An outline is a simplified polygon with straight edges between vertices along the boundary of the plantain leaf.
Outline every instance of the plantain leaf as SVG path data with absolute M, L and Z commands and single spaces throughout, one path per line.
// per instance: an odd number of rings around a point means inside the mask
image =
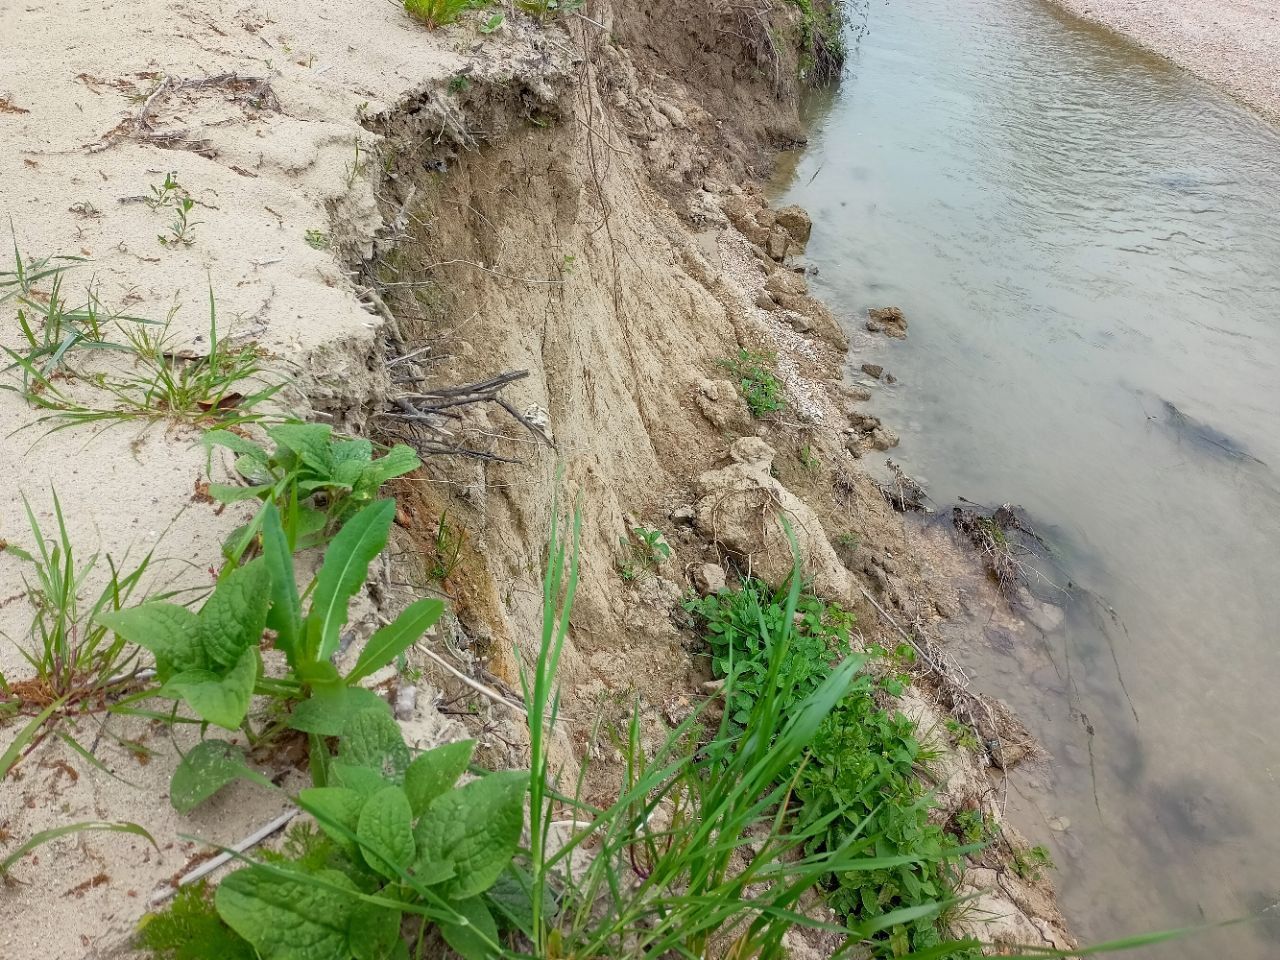
M 439 619 L 444 609 L 442 601 L 434 599 L 421 599 L 409 605 L 392 623 L 382 627 L 372 635 L 362 650 L 355 666 L 345 679 L 348 684 L 353 684 L 375 672 L 394 660 L 398 655 L 414 643 Z
M 364 583 L 368 573 L 369 565 L 385 546 L 396 505 L 393 500 L 382 500 L 371 504 L 354 515 L 341 529 L 329 545 L 322 567 L 317 577 L 308 626 L 309 659 L 326 660 L 337 650 L 341 630 L 349 617 L 348 604 Z

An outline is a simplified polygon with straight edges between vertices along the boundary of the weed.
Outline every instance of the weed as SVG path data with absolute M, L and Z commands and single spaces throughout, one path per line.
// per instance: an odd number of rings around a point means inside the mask
M 953 718 L 948 717 L 945 722 L 950 741 L 954 746 L 975 751 L 979 749 L 980 745 L 976 735 L 972 729 Z
M 441 513 L 433 543 L 433 556 L 430 560 L 427 571 L 427 579 L 441 583 L 446 582 L 460 563 L 461 551 L 465 541 L 465 529 L 447 524 L 447 511 Z
M 463 92 L 469 88 L 471 84 L 470 78 L 464 74 L 456 74 L 449 79 L 447 86 L 448 91 L 455 94 Z
M 631 529 L 630 537 L 620 537 L 620 544 L 624 552 L 623 558 L 619 562 L 620 575 L 625 582 L 633 582 L 646 572 L 656 571 L 671 555 L 671 549 L 660 530 L 637 526 Z
M 882 859 L 874 866 L 826 872 L 821 879 L 830 905 L 854 924 L 884 921 L 874 939 L 877 956 L 897 956 L 939 944 L 941 934 L 931 916 L 899 921 L 888 919 L 917 905 L 937 903 L 951 896 L 957 852 L 951 839 L 929 819 L 930 799 L 916 772 L 926 758 L 909 719 L 880 707 L 879 699 L 901 693 L 901 680 L 895 676 L 876 679 L 865 673 L 841 687 L 841 695 L 806 742 L 808 757 L 794 759 L 781 775 L 792 787 L 799 824 L 816 830 L 806 844 L 806 851 L 843 849 L 853 838 L 875 838 L 871 846 L 854 845 L 859 854 Z M 733 731 L 746 731 L 758 703 L 773 692 L 779 668 L 793 704 L 830 680 L 832 660 L 847 654 L 852 615 L 798 590 L 794 578 L 789 591 L 774 591 L 758 581 L 747 580 L 740 589 L 684 604 L 703 621 L 715 676 L 726 678 L 725 713 Z M 785 666 L 774 669 L 774 637 L 790 631 Z M 957 944 L 956 955 L 963 955 L 970 947 Z
M 719 364 L 729 370 L 738 380 L 738 387 L 754 417 L 760 418 L 783 409 L 785 405 L 782 386 L 773 373 L 775 358 L 769 354 L 756 354 L 742 348 L 736 357 L 720 360 Z
M 1055 865 L 1050 852 L 1044 845 L 1038 845 L 1028 848 L 1012 845 L 1012 865 L 1015 872 L 1021 878 L 1035 882 L 1041 881 L 1045 869 L 1053 869 Z
M 517 5 L 522 11 L 543 21 L 547 20 L 566 13 L 570 13 L 578 10 L 583 6 L 584 0 L 516 0 Z
M 218 446 L 235 454 L 234 471 L 246 485 L 209 484 L 209 496 L 226 505 L 252 499 L 277 505 L 291 550 L 302 550 L 324 543 L 347 518 L 375 499 L 384 483 L 419 468 L 421 461 L 411 448 L 399 444 L 375 460 L 372 442 L 362 439 L 336 439 L 329 425 L 289 421 L 267 429 L 267 437 L 275 444 L 272 451 L 234 431 L 219 429 L 206 433 L 202 442 L 211 450 Z M 238 563 L 260 535 L 265 514 L 261 512 L 228 538 L 224 552 L 233 563 Z
M 135 567 L 123 569 L 107 557 L 108 576 L 104 585 L 93 591 L 90 586 L 101 557 L 96 552 L 83 561 L 78 559 L 56 490 L 52 496 L 57 529 L 54 537 L 46 535 L 24 495 L 23 502 L 34 545 L 30 551 L 0 539 L 0 550 L 23 562 L 25 594 L 35 610 L 25 642 L 14 642 L 33 675 L 13 682 L 0 673 L 0 692 L 19 714 L 32 713 L 36 718 L 15 738 L 0 765 L 0 781 L 31 744 L 44 737 L 63 716 L 92 709 L 109 709 L 108 698 L 137 682 L 137 653 L 98 622 L 99 616 L 121 609 L 138 588 L 153 559 L 149 551 Z
M 836 536 L 834 542 L 836 547 L 852 552 L 856 552 L 859 548 L 860 544 L 860 539 L 857 535 L 850 532 L 842 532 Z
M 813 451 L 811 447 L 807 445 L 802 447 L 799 453 L 798 458 L 802 466 L 807 470 L 814 472 L 821 468 L 821 461 Z
M 488 35 L 494 33 L 503 25 L 505 18 L 503 14 L 499 13 L 492 14 L 479 28 L 481 34 Z
M 432 30 L 451 24 L 457 20 L 461 14 L 472 6 L 470 0 L 404 0 L 404 8 L 411 15 L 423 23 L 427 28 Z
M 966 844 L 973 845 L 984 843 L 998 834 L 998 827 L 992 816 L 977 808 L 966 808 L 957 812 L 954 818 L 954 826 L 961 840 Z
M 352 189 L 356 181 L 366 170 L 367 164 L 363 156 L 360 142 L 357 138 L 354 144 L 354 160 L 347 165 L 345 179 L 348 190 Z M 364 106 L 357 112 L 362 116 Z M 308 231 L 308 242 L 310 243 L 309 235 L 313 231 Z M 328 244 L 326 238 L 325 248 Z
M 198 613 L 173 603 L 156 602 L 100 614 L 99 621 L 121 638 L 149 650 L 155 657 L 160 696 L 182 701 L 200 721 L 230 730 L 243 729 L 252 744 L 272 737 L 276 728 L 254 731 L 247 718 L 252 696 L 267 696 L 282 704 L 301 700 L 281 723 L 312 737 L 313 763 L 324 749 L 322 738 L 341 735 L 347 721 L 364 709 L 387 706 L 375 693 L 358 685 L 360 681 L 390 663 L 422 636 L 444 611 L 441 601 L 421 598 L 369 638 L 351 671 L 342 677 L 330 661 L 338 651 L 350 601 L 363 588 L 370 564 L 386 545 L 395 510 L 394 500 L 375 501 L 351 516 L 330 543 L 314 582 L 299 595 L 290 545 L 275 504 L 269 501 L 261 510 L 262 555 L 240 566 L 229 566 Z M 248 765 L 240 749 L 225 741 L 204 740 L 189 752 L 174 772 L 170 793 L 174 806 L 183 812 L 194 808 L 231 780 L 242 778 L 264 782 Z M 284 653 L 290 673 L 281 679 L 263 675 L 259 645 L 268 626 L 275 632 L 274 647 Z M 310 610 L 303 612 L 303 596 L 310 597 Z
M 12 867 L 30 851 L 44 844 L 70 834 L 84 832 L 112 832 L 127 833 L 142 837 L 159 851 L 159 846 L 149 832 L 137 824 L 129 822 L 104 822 L 93 821 L 68 824 L 38 833 L 9 853 L 0 863 L 0 878 L 6 878 Z
M 131 420 L 166 420 L 196 424 L 236 425 L 258 420 L 261 416 L 255 409 L 281 389 L 282 384 L 269 385 L 245 395 L 239 388 L 264 372 L 258 349 L 250 344 L 233 349 L 219 333 L 215 303 L 210 290 L 209 353 L 196 357 L 179 350 L 172 333 L 173 311 L 163 323 L 120 323 L 125 342 L 110 346 L 132 356 L 132 368 L 89 373 L 65 368 L 66 352 L 56 354 L 65 367 L 52 372 L 35 349 L 24 355 L 6 347 L 2 348 L 22 375 L 22 387 L 4 386 L 0 388 L 15 390 L 44 414 L 36 419 L 35 424 L 53 423 L 50 433 L 73 426 L 93 424 L 108 426 Z M 86 392 L 70 388 L 76 381 L 92 389 L 97 401 L 81 399 Z
M 317 229 L 310 229 L 305 232 L 305 240 L 308 245 L 314 249 L 319 250 L 325 250 L 329 249 L 331 241 L 328 233 Z
M 196 202 L 178 182 L 176 172 L 169 172 L 161 185 L 151 185 L 150 196 L 144 199 L 151 211 L 171 210 L 173 217 L 168 234 L 158 235 L 159 243 L 168 246 L 189 246 L 195 243 L 195 228 L 200 223 L 190 218 Z

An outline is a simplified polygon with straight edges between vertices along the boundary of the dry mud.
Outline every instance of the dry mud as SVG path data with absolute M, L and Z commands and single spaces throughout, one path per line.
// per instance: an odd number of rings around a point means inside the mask
M 949 710 L 997 745 L 1026 739 L 1007 710 L 968 695 L 929 638 L 955 603 L 955 588 L 917 556 L 917 545 L 858 462 L 895 441 L 887 427 L 857 410 L 867 391 L 843 383 L 851 318 L 842 323 L 805 291 L 802 216 L 771 210 L 752 185 L 774 149 L 799 137 L 795 114 L 791 7 L 761 15 L 728 5 L 602 4 L 562 24 L 539 26 L 516 14 L 496 34 L 480 36 L 477 19 L 431 34 L 381 0 L 341 11 L 298 2 L 224 3 L 102 3 L 68 19 L 49 3 L 0 10 L 0 127 L 10 148 L 0 156 L 0 206 L 26 255 L 72 254 L 89 260 L 68 278 L 73 302 L 92 279 L 103 302 L 159 319 L 179 300 L 173 330 L 184 350 L 205 351 L 210 287 L 225 333 L 259 345 L 272 375 L 290 378 L 279 408 L 385 441 L 467 448 L 474 456 L 437 455 L 394 489 L 401 505 L 395 542 L 358 623 L 362 631 L 412 596 L 437 588 L 451 599 L 453 618 L 425 643 L 466 677 L 515 699 L 520 669 L 537 650 L 544 554 L 554 503 L 582 511 L 582 576 L 564 663 L 565 721 L 556 735 L 561 760 L 580 762 L 593 721 L 623 714 L 637 697 L 652 725 L 684 716 L 706 679 L 693 635 L 672 615 L 679 597 L 727 567 L 781 577 L 789 563 L 775 515 L 788 513 L 820 591 L 857 611 L 867 641 L 895 642 L 909 628 L 927 653 L 906 709 L 945 756 L 936 773 L 944 813 L 979 804 L 1000 815 L 993 754 L 952 748 L 940 732 Z M 75 834 L 28 855 L 0 893 L 0 957 L 80 958 L 119 955 L 147 905 L 214 844 L 231 844 L 280 814 L 282 802 L 253 787 L 230 787 L 190 818 L 171 812 L 166 787 L 177 753 L 195 734 L 92 715 L 73 728 L 114 777 L 89 767 L 56 738 L 43 740 L 0 787 L 0 833 L 10 845 L 51 826 L 81 820 L 139 820 L 160 846 L 119 834 Z M 18 394 L 0 392 L 0 456 L 13 492 L 0 503 L 0 536 L 28 539 L 19 492 L 47 526 L 55 487 L 82 552 L 156 551 L 166 584 L 209 586 L 222 539 L 244 515 L 215 509 L 198 492 L 206 470 L 195 431 L 160 422 L 45 434 Z M 407 734 L 421 747 L 466 730 L 481 738 L 485 762 L 519 767 L 527 761 L 518 718 L 419 654 L 425 678 Z M 966 912 L 966 928 L 999 943 L 1070 944 L 1047 885 L 1022 882 L 996 852 L 969 874 L 982 908 Z M 776 352 L 789 403 L 782 417 L 755 422 L 719 361 L 741 347 Z M 405 422 L 401 401 L 517 372 L 497 403 L 470 405 L 456 421 Z M 195 244 L 162 246 L 163 218 L 135 200 L 171 171 L 199 203 Z M 665 531 L 674 554 L 655 574 L 627 584 L 618 576 L 619 540 L 636 522 Z M 30 616 L 17 564 L 0 554 L 0 630 L 20 639 Z M 443 584 L 423 575 L 439 558 L 442 517 L 461 547 Z M 261 764 L 286 787 L 301 782 L 298 757 L 269 756 Z M 595 756 L 589 788 L 604 791 L 611 757 Z M 0 671 L 22 677 L 22 661 L 3 643 Z M 310 230 L 329 235 L 325 250 L 306 242 Z M 8 314 L 0 341 L 16 343 Z M 0 748 L 17 732 L 0 726 Z

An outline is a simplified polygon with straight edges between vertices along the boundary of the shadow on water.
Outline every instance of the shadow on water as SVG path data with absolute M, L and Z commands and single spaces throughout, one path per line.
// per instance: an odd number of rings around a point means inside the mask
M 1040 0 L 873 0 L 841 88 L 810 101 L 811 144 L 780 170 L 780 201 L 803 204 L 815 219 L 808 257 L 821 270 L 813 285 L 849 324 L 853 370 L 871 360 L 896 374 L 896 387 L 876 383 L 872 409 L 902 436 L 894 458 L 943 505 L 968 496 L 1019 501 L 1047 545 L 1018 623 L 989 603 L 971 603 L 968 641 L 953 650 L 984 691 L 1006 699 L 1053 755 L 1054 765 L 1018 784 L 1014 817 L 1055 850 L 1062 903 L 1078 933 L 1090 940 L 1254 913 L 1280 899 L 1280 717 L 1272 694 L 1279 675 L 1280 490 L 1270 467 L 1280 455 L 1280 131 L 1167 63 Z M 1280 925 L 1268 922 L 1138 951 L 1143 960 L 1269 960 L 1280 955 Z M 906 343 L 871 338 L 860 327 L 866 308 L 899 305 L 911 322 Z

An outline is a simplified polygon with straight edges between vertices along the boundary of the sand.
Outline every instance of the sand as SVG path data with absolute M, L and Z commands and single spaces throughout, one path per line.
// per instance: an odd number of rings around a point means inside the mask
M 1222 86 L 1238 98 L 1273 119 L 1280 119 L 1280 5 L 1272 0 L 1055 0 L 1058 4 L 1083 17 L 1112 28 L 1197 75 Z

